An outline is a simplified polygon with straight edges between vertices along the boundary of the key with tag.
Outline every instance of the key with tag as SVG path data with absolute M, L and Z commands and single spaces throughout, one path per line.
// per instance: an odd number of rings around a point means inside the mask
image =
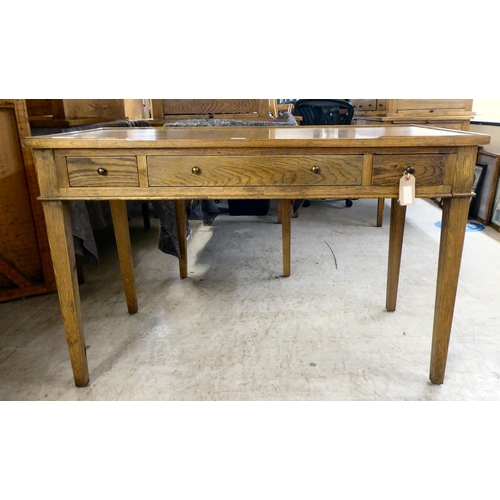
M 413 167 L 408 167 L 403 175 L 400 180 L 399 193 L 399 199 L 398 201 L 401 206 L 412 205 L 415 203 L 415 177 L 412 175 L 415 171 Z

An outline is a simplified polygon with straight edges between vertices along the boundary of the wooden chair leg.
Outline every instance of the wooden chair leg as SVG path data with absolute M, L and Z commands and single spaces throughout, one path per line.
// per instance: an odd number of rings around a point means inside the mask
M 282 241 L 283 263 L 283 276 L 287 277 L 290 276 L 291 270 L 291 203 L 287 200 L 280 200 L 279 203 L 281 205 L 282 223 Z
M 383 219 L 385 203 L 385 199 L 384 198 L 380 198 L 378 199 L 377 216 L 377 221 L 376 226 L 378 227 L 382 227 L 383 223 Z
M 110 206 L 119 260 L 122 276 L 128 311 L 131 315 L 138 311 L 137 295 L 136 291 L 130 240 L 130 233 L 128 221 L 126 202 L 121 200 L 110 200 Z
M 186 204 L 185 200 L 175 200 L 175 207 L 177 231 L 179 246 L 179 268 L 180 278 L 183 279 L 187 278 L 188 273 L 187 252 L 187 221 Z

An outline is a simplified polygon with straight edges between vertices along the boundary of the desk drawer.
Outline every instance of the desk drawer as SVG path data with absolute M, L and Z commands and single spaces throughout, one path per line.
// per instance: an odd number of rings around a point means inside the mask
M 397 99 L 395 105 L 397 114 L 401 114 L 414 116 L 430 114 L 443 115 L 455 115 L 465 113 L 467 108 L 467 99 Z
M 69 180 L 69 185 L 73 187 L 134 187 L 139 186 L 138 170 L 136 156 L 132 157 L 67 157 L 66 161 Z
M 363 155 L 343 155 L 287 156 L 239 156 L 229 157 L 207 156 L 148 156 L 148 173 L 150 186 L 235 187 L 249 186 L 320 185 L 354 186 L 361 185 L 363 159 Z
M 415 125 L 421 125 L 435 127 L 451 129 L 458 130 L 466 130 L 466 125 L 470 122 L 467 120 L 446 121 L 424 120 L 398 120 L 391 122 L 395 125 L 403 126 L 412 124 Z
M 445 166 L 447 155 L 443 154 L 423 154 L 418 156 L 410 155 L 374 155 L 373 161 L 372 182 L 372 186 L 393 186 L 397 184 L 407 168 L 411 166 L 416 170 L 414 174 L 418 186 L 438 186 L 443 184 Z

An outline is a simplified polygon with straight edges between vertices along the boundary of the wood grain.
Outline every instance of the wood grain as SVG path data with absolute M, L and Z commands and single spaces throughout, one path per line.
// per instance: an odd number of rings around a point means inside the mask
M 360 185 L 363 160 L 363 155 L 328 155 L 302 156 L 275 156 L 270 160 L 264 157 L 215 157 L 205 156 L 201 157 L 191 156 L 168 157 L 152 156 L 148 158 L 149 186 L 225 186 L 304 185 Z M 193 169 L 198 169 L 199 173 L 193 173 Z M 313 169 L 319 169 L 317 173 Z
M 42 205 L 37 199 L 40 193 L 31 149 L 22 147 L 22 140 L 30 134 L 25 101 L 20 99 L 0 100 L 0 275 L 0 302 L 22 297 L 55 291 L 56 287 L 46 231 Z
M 175 206 L 176 224 L 179 247 L 179 268 L 180 278 L 183 279 L 187 278 L 188 272 L 187 249 L 187 221 L 186 202 L 183 200 L 175 200 Z
M 73 187 L 85 186 L 92 187 L 100 187 L 139 186 L 139 179 L 137 157 L 118 157 L 100 157 L 96 158 L 88 157 L 68 157 L 67 162 L 69 185 Z M 107 171 L 105 175 L 99 175 L 98 168 L 103 168 Z
M 412 167 L 416 170 L 414 174 L 417 186 L 438 186 L 443 184 L 443 178 L 445 169 L 446 155 L 437 154 L 439 155 L 374 155 L 372 179 L 372 185 L 377 186 L 393 186 L 403 175 L 407 167 Z
M 291 204 L 289 199 L 278 200 L 279 206 L 279 210 L 281 218 L 282 234 L 282 243 L 283 265 L 283 277 L 289 277 L 291 273 Z
M 382 227 L 383 223 L 383 218 L 385 206 L 385 199 L 383 198 L 378 198 L 377 209 L 376 227 Z
M 185 119 L 200 118 L 213 118 L 255 120 L 271 120 L 270 113 L 270 99 L 152 99 L 153 118 L 165 121 L 176 121 Z
M 442 221 L 435 304 L 430 369 L 430 380 L 435 384 L 443 384 L 449 344 L 459 277 L 459 273 L 468 214 L 471 199 L 465 198 L 450 198 L 443 201 Z
M 386 304 L 387 311 L 392 312 L 396 310 L 397 296 L 399 281 L 404 232 L 406 212 L 406 206 L 401 206 L 396 199 L 391 199 L 391 206 L 389 244 L 387 281 Z
M 48 236 L 56 280 L 61 310 L 75 383 L 76 387 L 85 387 L 89 382 L 89 375 L 83 327 L 80 306 L 80 299 L 76 267 L 69 202 L 56 201 L 43 203 Z

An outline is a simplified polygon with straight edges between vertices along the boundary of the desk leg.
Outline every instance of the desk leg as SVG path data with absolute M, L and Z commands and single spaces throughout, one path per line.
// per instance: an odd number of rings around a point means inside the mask
M 80 299 L 74 249 L 69 201 L 48 201 L 43 203 L 46 226 L 53 264 L 62 317 L 66 335 L 75 384 L 78 387 L 86 387 L 89 382 L 89 375 L 80 305 Z
M 385 199 L 383 198 L 379 198 L 378 200 L 377 213 L 377 221 L 376 226 L 378 227 L 382 227 L 383 223 L 383 219 L 385 203 Z
M 430 380 L 435 384 L 443 384 L 444 378 L 446 363 L 459 276 L 466 227 L 468 216 L 470 200 L 467 196 L 463 198 L 449 198 L 443 200 L 442 222 L 436 290 L 435 308 L 430 368 Z
M 136 292 L 131 249 L 130 238 L 126 202 L 121 200 L 110 200 L 110 205 L 117 248 L 128 311 L 131 314 L 138 312 L 137 296 Z
M 386 307 L 387 311 L 391 312 L 395 311 L 396 307 L 400 269 L 403 241 L 406 211 L 406 206 L 401 206 L 396 199 L 391 199 L 390 229 L 389 250 L 388 265 L 387 286 L 386 299 Z
M 185 200 L 175 200 L 175 207 L 177 231 L 179 246 L 179 266 L 180 278 L 183 279 L 187 278 L 188 273 L 187 252 L 187 221 L 186 204 Z
M 290 200 L 279 200 L 279 211 L 281 214 L 282 236 L 283 265 L 283 276 L 289 277 L 291 273 L 291 205 Z

